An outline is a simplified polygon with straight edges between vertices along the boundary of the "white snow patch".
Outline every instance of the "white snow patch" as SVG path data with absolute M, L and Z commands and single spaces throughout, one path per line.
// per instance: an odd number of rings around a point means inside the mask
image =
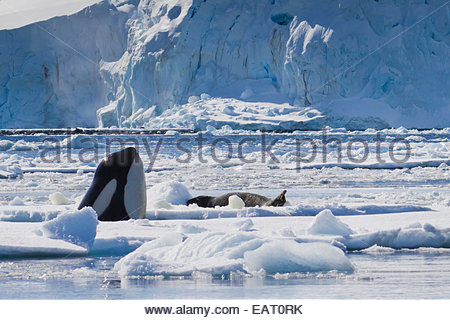
M 192 198 L 192 197 L 189 191 L 182 183 L 169 181 L 156 184 L 150 188 L 147 192 L 147 207 L 155 209 L 161 208 L 170 209 L 172 205 L 186 205 L 187 201 Z
M 328 208 L 318 213 L 313 222 L 308 229 L 308 233 L 312 235 L 333 235 L 348 236 L 354 233 L 351 228 L 336 218 L 333 214 Z
M 344 271 L 353 271 L 354 267 L 345 255 L 343 251 L 331 245 L 322 243 L 300 243 L 290 240 L 281 240 L 266 243 L 256 250 L 246 252 L 244 255 L 244 262 L 247 270 L 251 272 L 259 272 L 262 268 L 268 274 L 303 272 L 326 272 L 331 270 Z
M 7 204 L 10 206 L 23 206 L 25 205 L 24 201 L 19 197 L 17 196 Z
M 65 195 L 60 192 L 56 192 L 51 194 L 50 194 L 49 198 L 53 205 L 63 205 L 70 204 L 71 202 Z
M 233 224 L 233 226 L 237 228 L 240 231 L 252 231 L 254 227 L 254 224 L 252 220 L 248 218 L 246 219 L 244 219 L 240 220 Z

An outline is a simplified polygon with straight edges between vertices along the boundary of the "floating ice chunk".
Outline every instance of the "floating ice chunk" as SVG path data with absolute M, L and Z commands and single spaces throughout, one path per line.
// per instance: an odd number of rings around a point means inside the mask
M 178 182 L 164 182 L 155 185 L 147 191 L 147 203 L 149 208 L 160 208 L 162 202 L 159 201 L 164 201 L 168 204 L 173 205 L 186 205 L 187 201 L 192 198 L 191 194 L 186 187 L 182 184 Z
M 144 243 L 153 239 L 136 239 L 125 237 L 116 237 L 112 238 L 105 238 L 95 239 L 94 243 L 89 252 L 90 255 L 100 256 L 101 255 L 124 255 L 129 253 L 135 250 L 140 247 Z
M 0 140 L 0 151 L 6 151 L 10 149 L 14 144 L 12 141 L 6 140 Z
M 126 256 L 117 262 L 114 269 L 122 276 L 143 276 L 166 275 L 186 275 L 190 276 L 194 271 L 205 272 L 214 275 L 219 275 L 228 274 L 233 271 L 243 271 L 243 256 L 246 251 L 255 249 L 261 246 L 264 240 L 250 233 L 238 233 L 209 232 L 190 236 L 184 241 L 182 241 L 181 235 L 164 236 L 164 237 L 143 245 L 135 251 Z
M 42 229 L 43 235 L 52 239 L 61 239 L 87 249 L 88 250 L 92 247 L 95 238 L 98 221 L 96 212 L 90 207 L 87 207 L 80 210 L 64 213 L 58 216 L 54 219 L 43 224 Z
M 161 238 L 145 244 L 116 263 L 115 270 L 123 277 L 135 276 L 139 277 L 161 275 L 191 275 L 195 272 L 202 272 L 214 275 L 222 275 L 234 272 L 257 274 L 264 268 L 266 274 L 271 274 L 289 272 L 307 272 L 337 270 L 342 271 L 352 271 L 353 267 L 341 250 L 328 244 L 309 243 L 305 244 L 299 244 L 293 240 L 283 241 L 268 239 L 263 239 L 252 233 L 244 232 L 227 233 L 223 232 L 206 232 L 199 234 L 191 235 L 183 242 L 180 235 L 165 236 Z
M 23 173 L 21 169 L 18 165 L 8 165 L 6 166 L 0 166 L 0 179 L 6 178 L 7 179 L 12 179 L 16 178 L 21 175 Z
M 313 222 L 308 229 L 308 233 L 314 235 L 335 235 L 348 236 L 354 233 L 352 229 L 342 222 L 336 218 L 333 214 L 329 209 L 326 209 L 317 214 Z
M 165 135 L 175 136 L 179 136 L 181 134 L 177 131 L 173 130 L 170 130 L 166 131 Z
M 214 126 L 210 125 L 207 125 L 206 128 L 206 132 L 209 133 L 213 133 L 217 131 L 217 130 Z
M 8 150 L 13 151 L 25 151 L 36 150 L 38 149 L 35 143 L 25 142 L 24 140 L 20 140 L 16 142 L 15 142 L 13 146 Z
M 160 274 L 164 273 L 161 268 L 161 262 L 158 261 L 164 258 L 171 249 L 182 242 L 183 238 L 180 233 L 173 232 L 169 232 L 157 239 L 150 242 L 145 243 L 137 249 L 121 259 L 115 264 L 114 268 L 122 277 L 129 276 L 146 276 Z
M 401 229 L 397 232 L 391 233 L 391 237 L 385 235 L 382 237 L 384 241 L 379 241 L 378 244 L 380 245 L 397 249 L 406 248 L 410 248 L 412 249 L 422 247 L 434 247 L 436 248 L 443 247 L 447 241 L 445 236 L 438 230 L 433 226 L 427 223 L 421 228 Z M 382 233 L 387 233 L 385 232 L 379 232 Z
M 406 134 L 408 133 L 408 129 L 404 128 L 406 127 L 401 126 L 396 129 L 393 129 L 393 133 L 394 132 L 398 134 Z
M 268 274 L 299 272 L 324 272 L 333 270 L 344 271 L 353 271 L 354 267 L 342 251 L 336 247 L 325 243 L 298 243 L 292 240 L 280 240 L 263 244 L 261 247 L 253 251 L 246 252 L 244 255 L 244 261 L 246 269 L 251 273 L 258 272 L 262 269 Z
M 368 248 L 376 244 L 379 239 L 380 234 L 378 233 L 380 232 L 368 232 L 370 233 L 355 234 L 351 235 L 347 238 L 345 240 L 345 244 L 347 248 L 347 250 L 363 250 Z
M 438 229 L 429 223 L 425 223 L 423 226 L 419 223 L 413 223 L 406 227 L 390 230 L 384 230 L 363 234 L 354 234 L 346 238 L 346 245 L 348 250 L 363 250 L 375 245 L 388 248 L 399 249 L 414 249 L 423 247 L 444 248 L 450 247 L 450 229 Z
M 237 209 L 241 209 L 245 207 L 245 203 L 244 202 L 240 197 L 236 195 L 233 195 L 228 198 L 228 208 Z
M 7 204 L 10 206 L 24 206 L 25 204 L 22 199 L 17 196 Z
M 229 105 L 226 106 L 222 108 L 222 113 L 230 116 L 235 116 L 238 114 L 235 111 L 234 107 Z
M 396 252 L 396 250 L 391 248 L 383 247 L 377 246 L 379 245 L 375 245 L 361 251 L 368 254 L 378 255 L 379 254 L 383 255 L 388 254 L 392 254 Z
M 197 271 L 194 271 L 192 274 L 192 278 L 195 280 L 200 281 L 208 281 L 208 282 L 212 280 L 213 278 L 211 274 L 209 273 Z
M 61 147 L 69 147 L 73 149 L 92 149 L 96 148 L 101 147 L 104 145 L 99 143 L 98 143 L 96 139 L 93 137 L 88 135 L 80 134 L 75 134 L 77 135 L 70 136 L 65 139 L 61 142 Z
M 443 162 L 437 167 L 440 169 L 448 169 L 449 166 L 444 162 Z
M 50 195 L 49 198 L 53 205 L 61 205 L 70 204 L 71 202 L 69 199 L 60 192 L 55 192 Z

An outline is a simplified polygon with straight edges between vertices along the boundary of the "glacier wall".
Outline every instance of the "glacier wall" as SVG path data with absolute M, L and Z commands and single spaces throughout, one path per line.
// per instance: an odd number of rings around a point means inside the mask
M 97 126 L 96 110 L 108 103 L 107 96 L 110 91 L 100 73 L 100 64 L 106 61 L 116 61 L 122 56 L 127 44 L 127 31 L 125 26 L 128 16 L 106 1 L 87 8 L 73 15 L 56 17 L 47 21 L 39 22 L 17 29 L 0 31 L 0 128 L 20 128 L 86 126 L 90 127 Z
M 450 126 L 449 89 L 449 8 L 443 1 L 429 0 L 364 0 L 360 1 L 306 0 L 299 1 L 287 0 L 111 0 L 88 8 L 75 15 L 56 18 L 11 31 L 0 31 L 0 122 L 2 127 L 89 125 L 102 126 L 153 127 L 156 119 L 172 114 L 199 129 L 207 125 L 208 121 L 196 122 L 191 108 L 209 104 L 205 101 L 212 97 L 216 106 L 221 99 L 233 100 L 238 104 L 255 103 L 272 105 L 290 103 L 298 113 L 312 112 L 322 116 L 321 125 L 344 126 L 350 129 L 397 126 L 424 128 Z M 43 29 L 53 32 L 69 46 L 46 34 Z M 299 127 L 308 129 L 308 118 Z M 313 116 L 312 126 L 317 126 L 317 117 Z M 291 121 L 289 125 L 295 130 L 296 124 Z

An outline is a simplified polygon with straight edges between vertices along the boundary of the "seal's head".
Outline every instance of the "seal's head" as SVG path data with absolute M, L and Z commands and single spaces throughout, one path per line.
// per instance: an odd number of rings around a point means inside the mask
M 274 199 L 270 201 L 265 205 L 270 206 L 280 207 L 285 205 L 284 204 L 286 203 L 285 193 L 286 195 L 287 190 L 284 190 L 279 196 Z
M 200 207 L 213 207 L 212 203 L 212 199 L 214 199 L 214 197 L 208 196 L 198 196 L 196 197 L 191 199 L 187 201 L 187 205 L 196 204 Z

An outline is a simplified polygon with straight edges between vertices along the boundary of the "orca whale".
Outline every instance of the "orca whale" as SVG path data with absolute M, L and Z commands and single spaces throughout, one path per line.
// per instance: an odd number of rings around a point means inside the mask
M 242 199 L 245 203 L 245 207 L 268 206 L 276 206 L 274 207 L 283 206 L 286 202 L 285 194 L 288 191 L 284 190 L 280 195 L 273 199 L 268 198 L 264 196 L 252 193 L 243 192 L 239 192 L 229 193 L 216 197 L 206 196 L 199 196 L 191 199 L 187 201 L 187 205 L 196 204 L 200 207 L 208 207 L 213 208 L 217 206 L 222 207 L 228 205 L 230 196 L 235 195 Z
M 108 155 L 97 167 L 92 183 L 80 204 L 78 209 L 89 206 L 93 208 L 96 212 L 100 221 L 115 221 L 145 218 L 146 208 L 146 187 L 143 163 L 138 153 L 135 148 L 130 147 Z

